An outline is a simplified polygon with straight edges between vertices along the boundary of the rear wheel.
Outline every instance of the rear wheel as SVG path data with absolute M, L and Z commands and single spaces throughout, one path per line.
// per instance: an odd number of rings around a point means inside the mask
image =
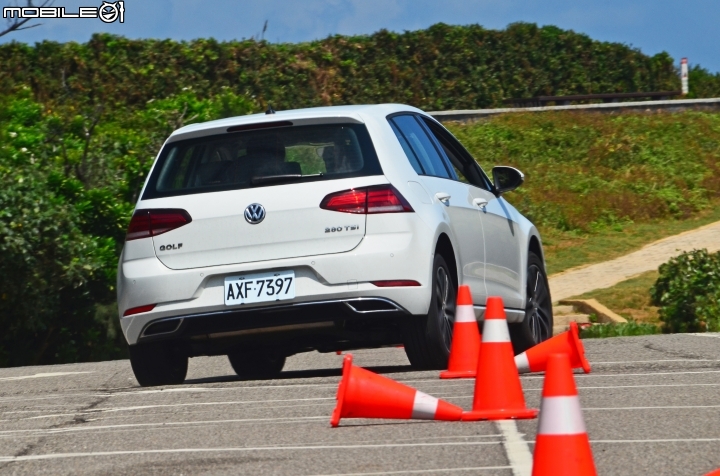
M 187 374 L 188 364 L 188 357 L 182 354 L 169 342 L 158 342 L 147 344 L 140 344 L 129 346 L 130 363 L 138 383 L 142 386 L 174 385 L 183 383 Z
M 446 261 L 440 254 L 436 254 L 433 261 L 433 268 L 430 307 L 427 316 L 409 318 L 405 325 L 404 332 L 404 341 L 406 353 L 410 362 L 414 367 L 424 369 L 443 369 L 447 368 L 455 316 L 456 286 Z
M 511 337 L 515 353 L 520 353 L 552 337 L 553 323 L 552 302 L 546 273 L 541 259 L 530 251 L 528 258 L 528 263 L 526 283 L 526 297 L 525 316 L 522 323 L 514 324 L 510 326 Z
M 280 374 L 284 366 L 286 359 L 283 355 L 258 352 L 250 352 L 239 351 L 228 354 L 228 358 L 233 369 L 239 377 L 250 379 L 264 379 L 276 377 Z

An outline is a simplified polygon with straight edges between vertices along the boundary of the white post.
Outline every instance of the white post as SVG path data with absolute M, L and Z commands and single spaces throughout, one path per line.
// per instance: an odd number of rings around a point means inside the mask
M 688 74 L 688 63 L 687 58 L 681 58 L 681 86 L 683 95 L 687 95 L 689 91 Z

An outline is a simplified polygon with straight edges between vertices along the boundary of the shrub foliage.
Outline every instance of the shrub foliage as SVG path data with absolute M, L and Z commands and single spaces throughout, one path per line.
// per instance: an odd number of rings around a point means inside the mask
M 654 305 L 659 306 L 660 319 L 664 324 L 664 330 L 668 332 L 693 332 L 720 331 L 720 252 L 710 253 L 704 249 L 683 253 L 659 267 L 660 276 L 651 290 L 651 296 Z
M 203 39 L 186 42 L 166 40 L 133 40 L 106 34 L 96 35 L 86 44 L 45 42 L 30 46 L 14 42 L 0 46 L 0 91 L 8 92 L 19 84 L 31 86 L 37 100 L 46 104 L 74 94 L 78 101 L 112 106 L 119 104 L 141 107 L 149 100 L 177 94 L 185 87 L 192 87 L 203 99 L 228 88 L 237 95 L 254 97 L 263 107 L 267 102 L 281 109 L 340 104 L 395 102 L 409 104 L 428 110 L 440 110 L 500 106 L 504 98 L 546 95 L 673 90 L 679 89 L 679 79 L 671 57 L 665 53 L 649 56 L 623 44 L 594 41 L 585 35 L 552 27 L 517 22 L 504 30 L 489 30 L 477 25 L 463 26 L 435 25 L 426 30 L 393 33 L 384 30 L 368 36 L 333 36 L 322 40 L 296 44 L 275 44 L 252 40 L 225 42 Z
M 22 89 L 17 94 L 0 99 L 0 320 L 4 332 L 0 336 L 0 366 L 58 363 L 116 358 L 125 355 L 125 344 L 119 328 L 115 303 L 115 285 L 117 261 L 124 239 L 126 226 L 153 158 L 168 134 L 187 121 L 200 121 L 248 113 L 254 104 L 225 90 L 211 99 L 200 100 L 190 91 L 152 102 L 135 111 L 107 111 L 98 107 L 85 107 L 72 100 L 64 100 L 51 107 L 34 102 L 29 89 Z

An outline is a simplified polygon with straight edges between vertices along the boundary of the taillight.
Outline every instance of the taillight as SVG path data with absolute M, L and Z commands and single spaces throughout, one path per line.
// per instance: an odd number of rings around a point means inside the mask
M 328 210 L 349 213 L 362 214 L 366 213 L 367 195 L 366 189 L 354 189 L 327 195 L 322 201 L 320 205 L 320 208 Z
M 321 201 L 320 208 L 332 211 L 360 214 L 396 213 L 411 212 L 415 212 L 405 198 L 390 184 L 354 189 L 333 193 L 328 195 Z
M 142 209 L 136 211 L 133 215 L 130 222 L 126 236 L 126 241 L 150 237 L 159 235 L 180 227 L 191 222 L 192 218 L 185 210 L 179 209 Z
M 420 286 L 419 282 L 412 280 L 384 280 L 382 281 L 371 281 L 372 284 L 378 287 L 397 287 L 416 286 Z
M 148 304 L 150 305 L 146 305 L 133 308 L 127 310 L 123 313 L 123 317 L 136 314 L 152 311 L 156 305 L 157 304 Z

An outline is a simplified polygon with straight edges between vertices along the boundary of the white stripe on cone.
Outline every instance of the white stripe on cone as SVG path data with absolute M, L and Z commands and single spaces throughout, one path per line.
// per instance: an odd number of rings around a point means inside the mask
M 499 343 L 510 342 L 509 330 L 505 319 L 486 319 L 483 326 L 482 339 L 482 343 Z
M 569 435 L 582 434 L 587 433 L 582 415 L 581 408 L 578 396 L 556 396 L 554 397 L 543 397 L 540 412 L 540 420 L 538 430 L 538 435 Z
M 476 322 L 476 319 L 474 309 L 472 305 L 458 305 L 456 308 L 455 323 L 463 323 Z
M 529 363 L 526 352 L 522 352 L 524 353 L 515 356 L 515 362 L 519 373 L 526 373 L 530 372 L 530 368 Z
M 417 390 L 414 399 L 412 415 L 411 418 L 416 419 L 423 419 L 434 420 L 438 405 L 438 399 Z

